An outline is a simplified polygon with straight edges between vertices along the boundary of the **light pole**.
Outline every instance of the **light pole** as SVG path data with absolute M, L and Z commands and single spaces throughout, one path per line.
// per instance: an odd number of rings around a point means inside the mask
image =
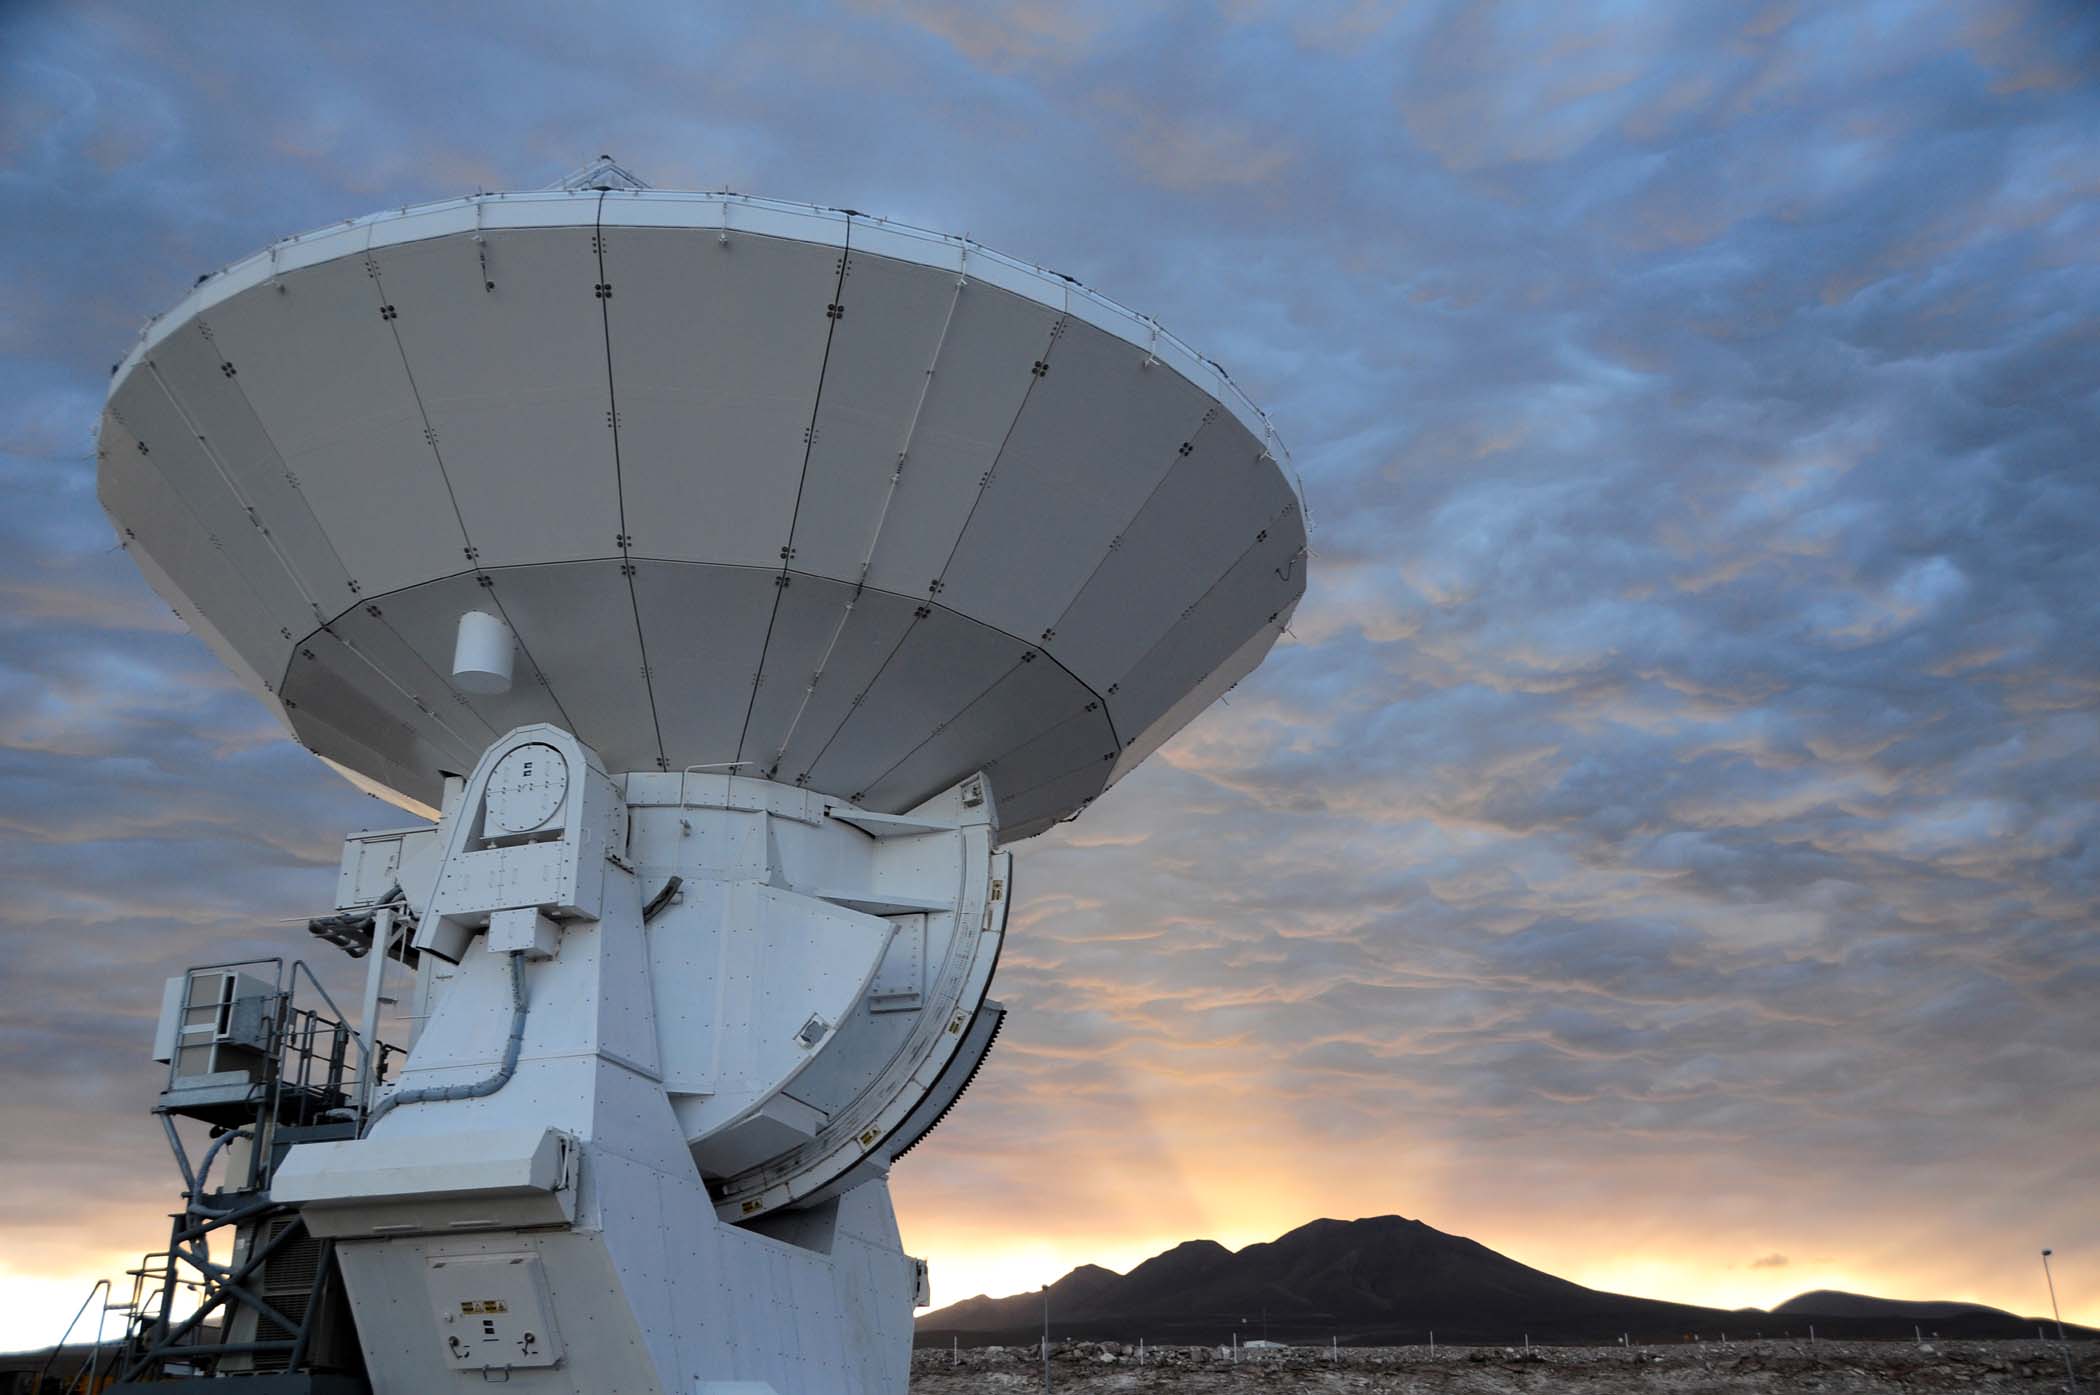
M 2051 1298 L 2052 1312 L 2058 1328 L 2060 1345 L 2064 1356 L 2067 1378 L 2074 1394 L 2078 1388 L 2072 1359 L 2053 1283 L 2053 1276 L 2049 1262 L 2053 1249 L 2043 1247 L 2041 1254 L 2048 1290 Z
M 1044 1321 L 1042 1342 L 1043 1385 L 1044 1395 L 1050 1395 L 1051 1388 L 1050 1337 L 1050 1288 L 1047 1284 L 1042 1286 Z

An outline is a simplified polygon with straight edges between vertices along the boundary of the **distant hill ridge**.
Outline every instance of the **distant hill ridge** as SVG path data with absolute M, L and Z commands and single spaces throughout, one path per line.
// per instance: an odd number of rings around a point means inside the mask
M 1772 1309 L 1721 1310 L 1602 1292 L 1535 1270 L 1471 1240 L 1395 1214 L 1349 1221 L 1322 1219 L 1235 1252 L 1209 1239 L 1184 1242 L 1120 1274 L 1096 1265 L 1081 1266 L 1049 1286 L 1052 1335 L 1097 1340 L 1209 1343 L 1260 1338 L 1381 1345 L 1423 1343 L 1432 1329 L 1441 1343 L 1559 1342 L 1674 1341 L 1689 1337 L 1806 1335 L 1810 1324 L 1827 1337 L 1911 1337 L 1914 1325 L 1927 1322 L 1946 1337 L 2033 1336 L 2036 1320 L 1973 1304 L 1892 1300 L 1828 1291 L 1806 1293 Z M 1039 1291 L 999 1299 L 981 1295 L 919 1317 L 920 1340 L 976 1344 L 1030 1342 L 1042 1332 L 1043 1296 Z
M 2010 1317 L 2001 1310 L 1974 1303 L 1947 1301 L 1894 1300 L 1833 1290 L 1816 1290 L 1799 1295 L 1776 1306 L 1772 1311 L 1776 1314 L 1853 1317 L 1890 1316 L 1914 1320 L 1944 1318 L 1974 1313 L 1999 1314 Z

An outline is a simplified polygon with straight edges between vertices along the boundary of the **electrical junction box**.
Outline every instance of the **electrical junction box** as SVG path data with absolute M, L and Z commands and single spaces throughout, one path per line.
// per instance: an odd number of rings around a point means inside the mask
M 540 1256 L 533 1253 L 502 1253 L 433 1257 L 427 1261 L 427 1281 L 445 1361 L 456 1369 L 482 1371 L 524 1367 L 550 1367 L 560 1364 L 564 1349 L 553 1323 L 551 1298 Z
M 536 908 L 524 907 L 491 912 L 487 938 L 488 948 L 494 952 L 523 952 L 528 960 L 544 960 L 556 956 L 562 931 L 561 926 Z
M 437 828 L 429 826 L 413 826 L 362 832 L 344 840 L 339 872 L 336 907 L 340 912 L 374 907 L 398 890 L 406 892 L 411 904 L 422 905 L 427 901 L 438 872 L 442 849 Z
M 164 985 L 162 1005 L 155 1035 L 154 1061 L 173 1064 L 172 1079 L 198 1079 L 233 1072 L 253 1079 L 262 1071 L 271 1037 L 270 1010 L 277 998 L 274 984 L 231 968 L 210 968 L 171 978 Z
M 339 871 L 337 901 L 338 909 L 357 908 L 375 905 L 397 885 L 403 834 L 390 830 L 377 834 L 364 834 L 345 839 Z

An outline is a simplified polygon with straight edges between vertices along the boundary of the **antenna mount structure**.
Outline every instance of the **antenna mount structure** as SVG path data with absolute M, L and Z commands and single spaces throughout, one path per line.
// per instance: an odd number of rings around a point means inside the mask
M 321 1013 L 332 1046 L 286 1045 L 280 980 L 213 968 L 180 978 L 163 1001 L 164 1118 L 212 1226 L 231 1226 L 243 1325 L 183 1326 L 167 1303 L 138 1302 L 125 1380 L 274 1371 L 294 1390 L 604 1392 L 902 1395 L 927 1267 L 903 1251 L 886 1179 L 976 1077 L 1006 1015 L 988 989 L 1008 928 L 1015 844 L 1074 817 L 1264 659 L 1304 593 L 1305 512 L 1273 429 L 1214 363 L 1079 284 L 966 241 L 834 208 L 653 189 L 607 156 L 550 188 L 404 208 L 287 240 L 202 281 L 119 364 L 99 430 L 99 496 L 144 574 L 294 740 L 416 821 L 345 840 L 334 906 L 311 929 L 364 963 L 363 1020 Z M 231 1124 L 220 1190 L 207 1192 L 179 1131 Z M 405 1057 L 379 1041 L 381 1004 L 404 1002 Z

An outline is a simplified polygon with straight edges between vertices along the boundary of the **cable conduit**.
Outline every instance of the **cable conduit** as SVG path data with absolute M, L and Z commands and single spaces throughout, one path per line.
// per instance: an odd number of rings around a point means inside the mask
M 367 1117 L 364 1130 L 368 1135 L 373 1125 L 394 1109 L 405 1104 L 485 1098 L 500 1091 L 516 1073 L 528 1010 L 523 951 L 509 951 L 513 997 L 513 1018 L 502 1061 L 495 1074 L 476 1082 L 396 1091 L 379 1102 Z
M 241 1207 L 245 1202 L 236 1201 L 225 1206 L 213 1206 L 204 1200 L 206 1183 L 211 1166 L 217 1155 L 227 1144 L 236 1139 L 250 1139 L 253 1135 L 249 1129 L 233 1129 L 218 1135 L 210 1144 L 198 1165 L 190 1189 L 190 1198 L 187 1208 L 189 1215 L 211 1218 L 223 1218 Z

